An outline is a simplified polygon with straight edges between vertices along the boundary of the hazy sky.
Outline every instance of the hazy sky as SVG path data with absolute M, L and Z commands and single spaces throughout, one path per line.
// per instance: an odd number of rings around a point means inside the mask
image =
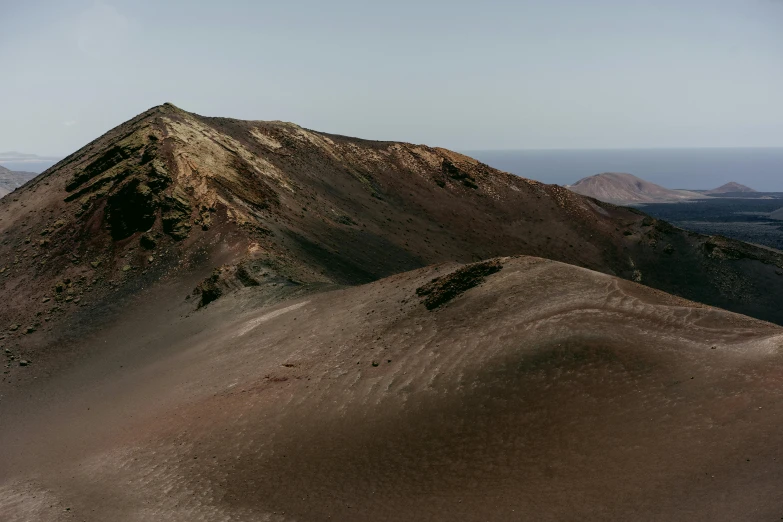
M 370 0 L 201 1 L 193 0 L 0 0 L 0 151 L 15 150 L 46 155 L 67 155 L 107 130 L 154 105 L 167 101 L 196 113 L 250 119 L 281 119 L 319 130 L 378 139 L 392 139 L 440 145 L 456 149 L 783 146 L 783 0 L 554 0 L 522 1 L 404 0 L 377 2 Z

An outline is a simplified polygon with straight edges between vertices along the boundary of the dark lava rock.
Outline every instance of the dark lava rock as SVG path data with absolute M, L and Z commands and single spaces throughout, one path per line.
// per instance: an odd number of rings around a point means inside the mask
M 476 190 L 479 186 L 475 183 L 475 179 L 468 173 L 462 170 L 449 160 L 444 159 L 442 166 L 442 170 L 443 174 L 456 181 L 460 182 L 465 186 Z
M 133 179 L 116 193 L 108 198 L 107 205 L 107 217 L 113 239 L 123 239 L 138 231 L 148 230 L 155 222 L 158 203 L 151 188 L 137 179 Z
M 146 233 L 141 235 L 140 240 L 140 246 L 146 250 L 150 250 L 154 249 L 157 245 L 155 238 L 151 235 Z
M 202 296 L 198 306 L 200 308 L 216 300 L 222 296 L 223 291 L 220 285 L 219 285 L 221 273 L 220 269 L 216 269 L 213 274 L 199 285 L 196 291 Z
M 432 310 L 448 302 L 468 290 L 482 283 L 486 277 L 501 270 L 503 264 L 498 260 L 491 260 L 465 266 L 448 275 L 436 278 L 416 290 L 417 295 L 424 298 L 423 302 L 428 310 Z

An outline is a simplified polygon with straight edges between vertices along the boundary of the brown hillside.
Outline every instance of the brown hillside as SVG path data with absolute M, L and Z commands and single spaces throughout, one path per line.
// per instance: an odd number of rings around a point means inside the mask
M 466 156 L 442 149 L 396 142 L 378 142 L 314 132 L 289 123 L 206 118 L 166 105 L 149 110 L 91 143 L 0 202 L 0 324 L 4 325 L 7 346 L 30 353 L 39 361 L 68 350 L 97 325 L 122 313 L 128 301 L 148 287 L 165 288 L 171 305 L 188 300 L 194 310 L 237 288 L 258 286 L 274 295 L 339 285 L 356 285 L 437 262 L 468 262 L 497 256 L 523 254 L 545 257 L 634 280 L 685 297 L 783 324 L 783 258 L 777 253 L 726 240 L 686 233 L 631 209 L 604 204 L 564 189 L 500 172 Z
M 385 521 L 634 520 L 705 521 L 774 520 L 781 518 L 783 443 L 783 329 L 773 325 L 679 299 L 618 278 L 543 259 L 518 257 L 470 267 L 448 264 L 397 275 L 370 284 L 258 306 L 259 288 L 228 296 L 196 314 L 181 318 L 185 302 L 171 311 L 151 288 L 147 300 L 132 303 L 116 323 L 84 340 L 84 349 L 93 354 L 72 370 L 0 400 L 0 518 L 7 522 L 90 521 Z M 427 300 L 435 291 L 445 299 L 429 311 Z

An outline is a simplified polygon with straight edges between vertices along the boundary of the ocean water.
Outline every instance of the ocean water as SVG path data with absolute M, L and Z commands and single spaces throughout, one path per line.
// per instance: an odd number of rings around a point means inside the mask
M 57 163 L 54 160 L 48 161 L 0 161 L 0 165 L 12 171 L 20 171 L 40 173 Z
M 628 149 L 606 150 L 554 150 L 464 151 L 469 155 L 493 167 L 542 182 L 564 185 L 571 184 L 584 177 L 605 172 L 626 172 L 671 189 L 712 189 L 732 180 L 763 192 L 783 192 L 783 147 L 777 148 L 712 148 L 690 149 Z

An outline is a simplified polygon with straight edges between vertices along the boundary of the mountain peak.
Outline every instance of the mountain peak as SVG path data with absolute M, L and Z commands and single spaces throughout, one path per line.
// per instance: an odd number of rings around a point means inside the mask
M 733 181 L 725 184 L 717 188 L 707 191 L 706 194 L 713 194 L 736 193 L 745 193 L 758 192 L 751 188 Z
M 590 176 L 580 180 L 567 188 L 577 193 L 611 203 L 625 204 L 679 201 L 698 198 L 698 194 L 686 191 L 668 189 L 637 177 L 628 173 L 614 173 L 610 172 Z

